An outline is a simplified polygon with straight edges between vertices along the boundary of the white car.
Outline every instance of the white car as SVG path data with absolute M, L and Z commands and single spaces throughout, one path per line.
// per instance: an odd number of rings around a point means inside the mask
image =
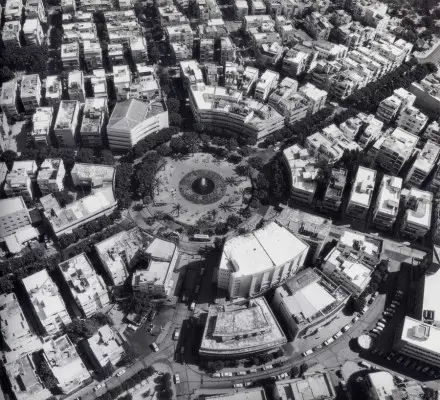
M 102 383 L 100 384 L 98 384 L 94 389 L 95 392 L 99 390 L 104 387 L 104 384 Z
M 305 357 L 313 353 L 313 350 L 308 350 L 302 353 L 303 358 L 304 357 Z
M 342 332 L 340 331 L 336 333 L 333 337 L 335 339 L 337 339 L 342 336 Z
M 174 380 L 176 384 L 179 384 L 180 382 L 180 378 L 179 374 L 175 374 L 174 376 Z
M 243 388 L 244 384 L 243 386 L 243 383 L 236 383 L 232 386 L 235 388 Z
M 257 369 L 253 368 L 254 369 L 250 369 L 249 372 L 250 373 L 256 373 L 257 371 Z
M 121 369 L 123 370 L 118 371 L 116 375 L 116 376 L 120 377 L 118 376 L 121 376 L 126 373 L 126 369 Z
M 270 365 L 265 365 L 262 367 L 264 371 L 265 370 L 273 369 L 273 365 L 268 364 Z
M 241 375 L 246 375 L 246 372 L 244 371 L 238 371 L 236 374 L 240 376 Z
M 221 377 L 221 374 L 219 373 L 215 373 L 211 374 L 211 376 L 212 377 L 216 378 Z
M 153 342 L 152 344 L 151 342 L 151 346 L 154 351 L 155 352 L 159 352 L 159 348 L 157 344 Z
M 175 329 L 175 330 L 173 334 L 173 340 L 178 340 L 178 339 L 180 335 L 180 331 L 179 329 Z
M 221 375 L 223 377 L 232 377 L 232 372 L 222 372 Z

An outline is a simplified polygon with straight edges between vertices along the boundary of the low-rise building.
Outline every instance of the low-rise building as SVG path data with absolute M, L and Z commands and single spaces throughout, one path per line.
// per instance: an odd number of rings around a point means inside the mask
M 71 171 L 71 175 L 74 186 L 84 186 L 91 189 L 94 189 L 102 187 L 114 187 L 114 183 L 116 168 L 113 166 L 98 164 L 75 163 Z
M 193 60 L 186 61 L 180 61 L 180 73 L 182 81 L 184 86 L 187 90 L 194 85 L 203 84 L 203 75 L 199 65 L 197 61 Z
M 101 262 L 112 281 L 113 285 L 118 286 L 123 285 L 129 274 L 129 270 L 132 269 L 133 264 L 138 260 L 139 255 L 139 251 L 143 249 L 149 238 L 138 228 L 134 228 L 128 231 L 123 231 L 105 240 L 95 244 L 95 249 Z
M 85 345 L 89 356 L 95 366 L 99 369 L 110 365 L 115 368 L 125 353 L 124 346 L 124 340 L 119 332 L 108 325 L 104 325 L 90 338 L 86 341 Z
M 410 92 L 416 96 L 416 105 L 422 109 L 433 112 L 437 112 L 440 107 L 440 71 L 429 75 L 419 82 L 413 82 L 409 88 Z
M 313 12 L 305 18 L 303 22 L 304 26 L 304 30 L 314 39 L 327 40 L 333 27 L 326 17 L 322 15 L 318 12 Z
M 411 106 L 406 107 L 400 112 L 396 122 L 397 126 L 413 134 L 418 136 L 428 122 L 428 117 L 415 107 Z
M 78 42 L 74 42 L 70 43 L 66 43 L 61 45 L 61 59 L 64 69 L 67 70 L 79 69 L 80 65 L 79 56 L 80 58 L 80 51 Z
M 81 70 L 77 70 L 69 72 L 68 77 L 68 85 L 67 85 L 69 97 L 70 100 L 76 100 L 82 103 L 84 102 L 85 98 L 84 75 Z
M 416 158 L 405 179 L 405 183 L 406 183 L 412 186 L 420 187 L 431 173 L 437 163 L 439 157 L 440 151 L 440 146 L 429 140 L 428 140 L 422 150 L 418 154 Z
M 46 23 L 47 21 L 47 17 L 46 12 L 43 1 L 41 0 L 29 0 L 26 2 L 25 9 L 25 13 L 26 19 L 29 19 L 38 18 L 40 22 Z
M 440 126 L 439 121 L 432 121 L 427 127 L 423 135 L 424 138 L 430 140 L 438 145 L 440 145 Z
M 46 219 L 54 235 L 57 237 L 67 233 L 71 233 L 73 229 L 77 228 L 88 222 L 92 221 L 102 216 L 111 214 L 117 205 L 117 200 L 115 199 L 112 187 L 103 187 L 93 191 L 93 193 L 61 208 L 59 204 L 51 194 L 40 199 L 44 209 Z
M 277 87 L 279 79 L 279 74 L 275 72 L 270 70 L 266 70 L 259 79 L 256 85 L 254 98 L 264 103 L 268 98 L 271 92 Z
M 424 397 L 424 391 L 418 382 L 412 381 L 405 382 L 405 385 L 398 384 L 394 376 L 389 371 L 379 371 L 377 372 L 373 372 L 368 374 L 365 380 L 365 388 L 368 394 L 368 397 L 372 400 L 385 400 L 390 398 L 405 399 L 416 399 Z
M 342 168 L 332 168 L 330 180 L 325 192 L 324 197 L 320 205 L 321 209 L 328 212 L 335 212 L 339 211 L 342 204 L 342 197 L 346 183 L 347 177 L 347 170 Z
M 201 63 L 210 62 L 212 62 L 214 57 L 214 39 L 200 39 L 199 48 L 199 59 Z
M 0 199 L 0 241 L 4 241 L 4 238 L 9 235 L 13 234 L 19 229 L 26 226 L 30 225 L 32 221 L 30 217 L 29 212 L 22 197 L 14 197 L 12 198 L 4 199 Z
M 45 39 L 45 35 L 42 27 L 38 18 L 34 18 L 32 19 L 26 19 L 22 27 L 23 32 L 25 39 L 27 45 L 36 45 L 40 46 L 44 43 Z
M 224 36 L 220 38 L 220 60 L 221 64 L 223 64 L 227 62 L 234 62 L 236 59 L 236 48 L 231 39 L 229 36 Z
M 176 244 L 159 238 L 154 238 L 144 251 L 147 259 L 146 265 L 141 267 L 134 272 L 132 278 L 132 286 L 133 290 L 142 292 L 154 297 L 167 297 L 170 293 L 174 283 L 172 279 L 172 274 L 176 264 L 179 253 Z
M 41 165 L 38 173 L 37 182 L 38 185 L 42 194 L 46 195 L 50 193 L 60 191 L 64 189 L 64 183 L 65 171 L 64 162 L 60 159 L 45 159 Z
M 121 64 L 124 62 L 124 51 L 122 43 L 112 43 L 108 45 L 108 53 L 109 59 L 111 63 L 113 66 Z
M 275 381 L 274 394 L 277 399 L 282 400 L 299 400 L 307 398 L 308 399 L 319 399 L 332 400 L 336 399 L 336 393 L 331 379 L 328 373 L 320 372 L 322 373 L 305 373 L 302 377 L 298 378 L 278 381 Z
M 1 88 L 0 105 L 3 112 L 9 117 L 17 117 L 19 113 L 18 106 L 18 84 L 16 79 L 14 79 L 3 83 Z
M 37 166 L 35 161 L 30 160 L 28 161 L 16 161 L 13 166 L 11 170 L 7 175 L 4 187 L 4 191 L 7 197 L 13 197 L 20 196 L 26 201 L 31 201 L 33 198 L 33 193 L 31 185 L 31 180 L 35 178 L 35 174 L 37 170 Z
M 57 382 L 57 386 L 64 395 L 69 394 L 80 388 L 84 384 L 90 380 L 91 382 L 91 376 L 80 357 L 75 347 L 71 342 L 68 335 L 63 335 L 63 336 L 46 341 L 43 346 L 43 356 L 49 367 Z
M 108 123 L 107 128 L 107 135 L 110 148 L 119 150 L 130 149 L 138 142 L 149 135 L 169 126 L 168 117 L 168 111 L 164 102 L 160 101 L 150 103 L 146 103 L 135 99 L 131 99 L 116 104 Z
M 265 15 L 266 13 L 266 6 L 263 1 L 259 0 L 251 0 L 250 3 L 250 10 L 252 15 Z
M 4 4 L 3 15 L 4 13 L 4 19 L 7 23 L 9 21 L 20 20 L 22 16 L 23 8 L 23 4 L 22 0 L 7 0 Z
M 102 67 L 102 55 L 101 46 L 99 40 L 83 40 L 83 47 L 84 61 L 88 70 L 91 70 Z
M 384 175 L 380 186 L 376 205 L 373 213 L 373 217 L 372 221 L 374 225 L 380 229 L 390 231 L 393 227 L 396 220 L 399 209 L 400 200 L 402 185 L 402 179 L 400 178 L 387 175 Z
M 91 85 L 93 89 L 93 93 L 95 98 L 103 98 L 107 100 L 108 96 L 107 91 L 107 84 L 106 73 L 104 69 L 96 69 L 98 70 L 93 70 L 93 74 L 90 78 Z
M 260 71 L 256 68 L 250 67 L 251 66 L 246 66 L 243 72 L 241 79 L 241 83 L 239 89 L 245 96 L 248 96 L 255 86 L 258 80 L 259 72 Z
M 266 400 L 267 398 L 265 393 L 264 388 L 256 387 L 258 388 L 249 388 L 243 389 L 239 391 L 233 390 L 229 391 L 229 392 L 216 395 L 209 395 L 209 400 L 240 400 L 244 398 L 246 399 L 259 400 Z
M 132 75 L 130 69 L 128 65 L 119 65 L 113 67 L 113 81 L 115 89 L 117 102 L 127 100 L 127 94 L 129 93 L 132 80 Z
M 42 270 L 21 280 L 28 295 L 34 311 L 34 315 L 45 335 L 54 335 L 61 332 L 64 327 L 72 321 L 57 287 L 51 278 L 48 274 L 47 270 Z
M 192 59 L 192 48 L 189 48 L 188 46 L 177 43 L 171 43 L 170 46 L 171 52 L 173 59 L 176 63 L 183 61 Z
M 364 126 L 363 130 L 358 137 L 357 142 L 360 147 L 364 149 L 379 138 L 382 131 L 383 126 L 383 122 L 377 119 L 371 114 L 366 115 L 362 113 L 357 116 L 362 119 Z
M 431 192 L 423 191 L 413 188 L 410 190 L 403 190 L 402 195 L 404 198 L 404 206 L 406 210 L 401 223 L 401 233 L 406 236 L 415 239 L 422 237 L 430 230 L 431 224 L 433 195 Z
M 290 196 L 293 201 L 304 204 L 311 205 L 313 201 L 317 187 L 317 183 L 316 180 L 319 170 L 316 165 L 317 163 L 316 159 L 310 155 L 309 151 L 296 144 L 283 150 L 283 159 L 286 165 L 288 172 L 290 188 Z
M 412 106 L 416 98 L 414 95 L 402 88 L 400 88 L 394 91 L 393 95 L 381 101 L 376 112 L 376 117 L 380 120 L 386 123 L 391 123 L 401 110 L 408 106 Z
M 109 296 L 104 282 L 101 276 L 97 274 L 85 253 L 82 253 L 63 262 L 58 265 L 60 271 L 70 291 L 72 297 L 77 306 L 82 312 L 87 319 L 105 307 L 110 304 Z
M 12 50 L 16 48 L 20 48 L 21 46 L 20 36 L 22 31 L 21 22 L 19 19 L 14 21 L 9 21 L 4 24 L 2 32 L 2 39 L 4 46 L 8 49 Z
M 57 106 L 59 103 L 61 98 L 62 90 L 62 84 L 60 79 L 58 75 L 51 75 L 46 77 L 46 86 L 45 99 L 49 106 Z
M 33 74 L 31 75 L 24 75 L 22 78 L 20 92 L 20 96 L 25 112 L 29 113 L 35 111 L 37 107 L 39 107 L 41 99 L 41 82 L 38 74 Z
M 185 44 L 187 47 L 192 49 L 194 40 L 194 33 L 191 28 L 190 24 L 183 24 L 181 25 L 167 26 L 165 29 L 166 36 L 169 43 L 176 43 Z
M 234 15 L 237 21 L 238 20 L 243 20 L 245 16 L 247 16 L 249 12 L 249 8 L 246 0 L 235 0 L 234 3 Z
M 365 220 L 370 207 L 374 189 L 376 180 L 376 171 L 374 170 L 359 166 L 351 192 L 346 211 L 347 215 L 352 218 L 361 220 Z
M 266 226 L 251 233 L 231 238 L 225 242 L 217 275 L 218 288 L 229 291 L 230 297 L 252 297 L 258 295 L 279 284 L 297 272 L 303 265 L 310 247 L 285 227 L 276 222 L 271 222 Z
M 91 98 L 86 98 L 83 113 L 83 117 L 80 130 L 80 136 L 83 147 L 93 148 L 96 147 L 101 148 L 103 144 L 103 131 L 107 116 L 108 111 L 107 106 L 107 98 L 98 98 L 95 97 Z
M 58 143 L 61 147 L 66 147 L 77 148 L 76 136 L 77 132 L 77 127 L 79 120 L 80 105 L 79 101 L 73 100 L 62 100 L 59 107 L 57 116 L 54 127 L 54 132 L 57 139 Z
M 299 93 L 305 96 L 309 103 L 309 113 L 313 114 L 325 107 L 326 102 L 327 98 L 327 92 L 316 87 L 312 84 L 308 83 L 298 89 Z
M 205 326 L 199 352 L 202 357 L 212 358 L 227 359 L 233 358 L 238 359 L 261 353 L 265 353 L 276 350 L 287 342 L 287 340 L 283 332 L 264 297 L 259 297 L 248 301 L 244 304 L 218 305 L 213 305 L 209 307 Z
M 36 147 L 45 147 L 51 144 L 51 139 L 50 135 L 52 126 L 53 118 L 53 107 L 38 107 L 32 117 L 33 128 L 31 133 L 32 139 Z

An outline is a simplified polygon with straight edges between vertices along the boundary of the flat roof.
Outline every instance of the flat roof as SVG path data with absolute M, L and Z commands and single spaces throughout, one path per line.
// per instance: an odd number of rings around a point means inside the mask
M 400 197 L 401 193 L 402 183 L 403 182 L 401 178 L 387 175 L 383 176 L 381 188 L 378 195 L 377 202 L 377 208 L 379 212 L 383 214 L 387 214 L 393 216 L 397 216 L 399 208 Z
M 333 399 L 335 395 L 332 382 L 328 374 L 324 373 L 313 373 L 315 374 L 306 375 L 302 378 L 277 381 L 276 380 L 275 385 L 281 400 L 311 400 L 324 398 Z
M 423 191 L 415 188 L 411 188 L 407 197 L 415 199 L 415 205 L 413 209 L 407 209 L 406 214 L 407 221 L 415 225 L 418 225 L 429 229 L 431 225 L 432 202 L 433 198 L 433 194 L 427 191 Z
M 229 393 L 220 395 L 206 396 L 207 399 L 214 400 L 266 400 L 265 392 L 263 388 L 252 388 L 254 389 L 249 389 L 237 390 L 233 393 Z
M 279 266 L 299 256 L 308 250 L 308 245 L 301 240 L 286 228 L 276 222 L 271 222 L 264 227 L 251 233 L 234 237 L 226 241 L 223 250 L 220 266 L 221 269 L 230 269 L 235 272 L 238 276 L 254 274 Z
M 394 397 L 396 388 L 393 375 L 386 371 L 377 371 L 379 372 L 369 373 L 368 378 L 371 384 L 371 385 L 375 392 L 378 400 L 387 400 Z
M 376 177 L 376 171 L 365 167 L 359 166 L 353 186 L 351 193 L 349 203 L 354 203 L 362 206 L 366 208 L 370 206 L 372 194 L 373 193 Z
M 420 170 L 428 174 L 432 170 L 436 163 L 438 159 L 440 151 L 440 147 L 437 144 L 430 140 L 428 140 L 423 148 L 419 153 L 415 161 L 414 160 L 413 168 Z
M 95 164 L 80 163 L 76 163 L 72 169 L 71 174 L 80 180 L 90 180 L 94 182 L 99 181 L 103 183 L 108 183 L 112 185 L 116 169 L 114 166 L 109 165 Z
M 27 208 L 23 199 L 20 195 L 19 197 L 15 197 L 3 199 L 0 199 L 0 218 L 23 210 L 27 210 Z
M 438 293 L 440 286 L 440 269 L 436 273 L 432 274 L 426 274 L 424 280 L 425 278 L 423 293 L 422 310 L 430 310 L 434 311 L 435 315 L 434 314 L 435 321 L 440 321 L 440 303 L 438 300 Z M 433 247 L 438 251 L 438 246 Z
M 414 347 L 422 349 L 429 352 L 440 354 L 440 328 L 433 325 L 427 324 L 405 315 L 401 337 L 401 339 Z

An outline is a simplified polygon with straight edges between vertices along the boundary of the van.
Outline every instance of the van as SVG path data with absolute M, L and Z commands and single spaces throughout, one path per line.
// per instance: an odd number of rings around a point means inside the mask
M 366 362 L 362 361 L 358 364 L 361 366 L 365 368 L 367 368 L 371 369 L 372 368 L 371 364 L 370 364 Z
M 137 328 L 137 327 L 132 324 L 128 324 L 127 328 L 131 331 L 134 332 L 136 332 Z
M 190 311 L 194 311 L 195 309 L 195 305 L 196 305 L 194 301 L 193 301 L 190 306 L 189 309 Z
M 325 341 L 324 340 L 324 345 L 326 346 L 334 342 L 334 338 L 330 337 L 332 338 L 330 338 Z

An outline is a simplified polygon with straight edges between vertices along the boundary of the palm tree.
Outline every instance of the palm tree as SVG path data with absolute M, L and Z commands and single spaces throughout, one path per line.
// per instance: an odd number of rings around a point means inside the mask
M 157 195 L 159 195 L 159 188 L 163 183 L 160 177 L 155 177 L 152 184 L 153 190 L 153 191 L 155 190 L 157 191 Z
M 225 202 L 220 203 L 219 208 L 220 209 L 225 212 L 232 212 L 235 206 L 233 205 L 233 201 L 232 203 L 230 200 Z
M 213 222 L 215 221 L 218 215 L 218 210 L 216 209 L 212 209 L 210 212 L 211 217 Z
M 225 178 L 225 183 L 226 181 L 227 185 L 233 186 L 237 186 L 239 183 L 239 181 L 234 177 L 229 177 Z
M 181 210 L 182 212 L 182 205 L 177 203 L 173 205 L 173 208 L 171 212 L 173 214 L 175 213 L 178 218 L 180 215 Z

